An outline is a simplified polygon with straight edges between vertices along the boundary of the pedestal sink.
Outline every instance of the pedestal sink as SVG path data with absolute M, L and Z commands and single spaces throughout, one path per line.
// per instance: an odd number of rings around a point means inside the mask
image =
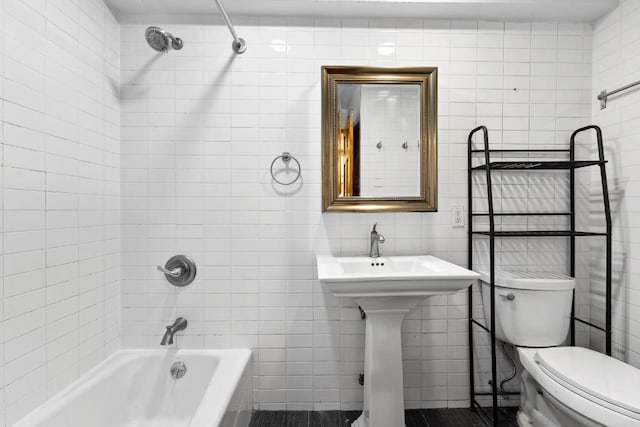
M 336 297 L 352 297 L 366 314 L 364 409 L 362 415 L 353 423 L 352 427 L 404 427 L 404 395 L 402 367 L 401 327 L 403 317 L 426 297 L 435 295 L 452 294 L 467 288 L 479 274 L 432 256 L 398 256 L 374 258 L 364 257 L 335 257 L 318 255 L 317 260 L 318 278 Z

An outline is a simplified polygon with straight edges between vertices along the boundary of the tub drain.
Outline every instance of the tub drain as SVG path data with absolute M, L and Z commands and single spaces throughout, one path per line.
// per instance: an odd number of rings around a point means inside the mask
M 175 379 L 179 379 L 183 377 L 186 373 L 187 369 L 186 365 L 182 362 L 181 361 L 177 361 L 172 364 L 170 368 L 170 372 L 171 376 Z

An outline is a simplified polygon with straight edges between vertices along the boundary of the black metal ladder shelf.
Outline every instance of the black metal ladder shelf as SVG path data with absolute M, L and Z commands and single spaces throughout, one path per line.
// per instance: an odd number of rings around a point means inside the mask
M 503 150 L 489 149 L 488 129 L 484 126 L 479 126 L 471 131 L 468 138 L 468 268 L 473 270 L 473 242 L 475 237 L 489 237 L 490 318 L 488 326 L 473 318 L 473 286 L 469 287 L 468 302 L 469 356 L 470 382 L 470 400 L 472 409 L 478 409 L 481 415 L 494 426 L 499 426 L 497 362 L 495 304 L 495 238 L 532 237 L 568 237 L 570 241 L 569 276 L 576 277 L 576 237 L 601 236 L 606 237 L 605 316 L 605 327 L 575 317 L 575 290 L 572 303 L 570 337 L 571 345 L 575 345 L 575 327 L 578 322 L 604 332 L 606 354 L 611 356 L 612 321 L 611 316 L 612 290 L 612 224 L 606 173 L 603 142 L 601 129 L 597 126 L 591 125 L 574 130 L 570 138 L 569 149 L 521 149 Z M 565 170 L 569 173 L 570 207 L 568 212 L 495 212 L 493 204 L 492 187 L 492 172 L 527 171 L 549 171 L 552 170 Z M 576 231 L 575 169 L 590 166 L 599 166 L 606 227 L 606 232 Z M 489 333 L 491 338 L 491 392 L 477 392 L 475 388 L 474 367 L 474 325 Z M 496 230 L 495 218 L 510 216 L 564 216 L 570 219 L 569 229 L 557 230 Z M 598 160 L 575 160 L 575 137 L 585 131 L 594 131 L 597 139 Z M 491 161 L 491 153 L 516 154 L 546 153 L 550 154 L 561 153 L 568 154 L 570 160 L 536 161 Z M 473 212 L 473 188 L 472 177 L 475 172 L 484 172 L 486 179 L 487 212 Z M 486 217 L 490 220 L 488 230 L 474 230 L 473 219 L 477 217 Z M 491 414 L 487 414 L 484 407 L 477 401 L 477 396 L 492 396 Z M 483 133 L 483 149 L 473 149 L 473 137 L 478 131 Z M 484 154 L 484 164 L 473 166 L 473 159 L 476 154 Z

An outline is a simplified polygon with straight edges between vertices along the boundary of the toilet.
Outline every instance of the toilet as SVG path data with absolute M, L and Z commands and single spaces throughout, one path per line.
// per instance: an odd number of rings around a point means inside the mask
M 573 278 L 554 273 L 536 272 L 500 271 L 495 276 L 495 298 L 496 338 L 516 347 L 519 360 L 524 369 L 521 378 L 521 399 L 517 419 L 520 427 L 640 427 L 640 370 L 616 359 L 586 348 L 565 346 L 570 325 L 571 302 L 575 282 Z M 490 317 L 490 279 L 487 272 L 480 272 L 481 289 L 485 318 L 488 325 Z

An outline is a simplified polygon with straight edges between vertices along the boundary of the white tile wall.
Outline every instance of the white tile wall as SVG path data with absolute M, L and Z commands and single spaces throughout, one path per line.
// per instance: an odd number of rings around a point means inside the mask
M 2 240 L 0 327 L 0 425 L 10 425 L 110 353 L 119 346 L 120 210 L 120 118 L 118 97 L 119 83 L 119 25 L 101 0 L 79 0 L 36 1 L 4 0 L 0 4 L 0 136 L 2 158 L 2 218 L 0 227 Z
M 616 356 L 640 368 L 640 305 L 639 265 L 640 219 L 638 215 L 640 195 L 638 166 L 640 162 L 640 90 L 630 91 L 609 100 L 608 107 L 601 111 L 595 96 L 603 89 L 612 90 L 640 79 L 640 3 L 630 0 L 622 0 L 619 7 L 595 25 L 593 55 L 593 89 L 590 99 L 594 121 L 602 127 L 606 140 L 606 152 L 610 162 L 607 167 L 611 187 L 614 233 L 613 257 L 614 301 L 614 350 Z M 596 273 L 592 278 L 592 286 L 597 290 L 602 289 L 603 265 L 602 259 L 593 258 Z M 596 319 L 601 320 L 602 294 L 601 290 L 592 301 Z
M 196 19 L 193 25 L 170 17 L 127 17 L 121 33 L 122 125 L 122 206 L 123 266 L 122 299 L 123 345 L 135 347 L 157 347 L 165 326 L 179 315 L 187 317 L 190 325 L 178 345 L 190 347 L 250 347 L 255 348 L 257 404 L 261 409 L 348 409 L 361 407 L 362 393 L 356 375 L 363 370 L 363 323 L 356 308 L 327 294 L 315 278 L 314 253 L 365 254 L 371 226 L 375 220 L 388 241 L 382 248 L 383 254 L 430 253 L 461 265 L 466 265 L 466 230 L 451 228 L 451 206 L 466 206 L 466 140 L 469 130 L 479 124 L 488 125 L 495 146 L 541 147 L 566 146 L 570 131 L 590 121 L 592 28 L 579 24 L 550 23 L 356 19 L 259 18 L 235 19 L 240 35 L 248 41 L 248 50 L 242 57 L 233 55 L 226 27 Z M 418 65 L 439 67 L 439 213 L 367 214 L 321 214 L 320 209 L 320 66 L 341 64 L 362 65 Z M 430 299 L 408 316 L 404 324 L 405 396 L 409 407 L 462 406 L 468 404 L 466 294 Z M 567 255 L 562 242 L 541 243 L 517 241 L 502 246 L 503 264 L 558 268 L 557 253 Z M 195 283 L 184 289 L 171 288 L 154 267 L 180 251 L 194 257 L 200 269 Z M 302 162 L 302 183 L 286 188 L 272 183 L 268 170 L 272 159 L 284 151 L 289 151 Z M 143 35 L 146 26 L 160 23 L 186 42 L 183 50 L 159 56 L 146 46 Z M 542 180 L 543 190 L 517 183 L 505 187 L 504 194 L 555 207 L 556 182 Z
M 640 7 L 633 0 L 623 0 L 619 8 L 596 25 L 592 59 L 592 28 L 581 24 L 366 19 L 248 18 L 235 21 L 250 47 L 244 56 L 233 56 L 226 27 L 193 17 L 190 25 L 160 16 L 129 17 L 121 28 L 100 0 L 35 1 L 5 0 L 0 3 L 1 220 L 0 225 L 0 419 L 9 425 L 118 347 L 121 317 L 124 346 L 155 347 L 166 323 L 183 314 L 191 323 L 178 345 L 194 347 L 253 347 L 256 351 L 256 400 L 262 409 L 348 409 L 361 407 L 362 391 L 355 379 L 362 370 L 363 324 L 356 308 L 327 294 L 315 279 L 314 253 L 364 254 L 371 224 L 376 220 L 387 239 L 385 254 L 428 252 L 465 266 L 466 257 L 465 229 L 451 229 L 450 207 L 466 204 L 466 135 L 475 125 L 486 124 L 497 147 L 564 147 L 570 131 L 595 119 L 605 132 L 615 215 L 614 279 L 623 285 L 616 289 L 616 355 L 640 367 L 636 258 L 636 141 L 640 135 L 637 91 L 613 100 L 607 110 L 599 111 L 594 93 L 640 79 L 639 32 Z M 411 214 L 320 214 L 320 66 L 338 64 L 401 65 L 439 66 L 439 213 Z M 466 295 L 427 300 L 404 323 L 405 393 L 409 407 L 467 405 Z M 497 192 L 500 208 L 562 208 L 566 195 L 563 178 L 540 178 L 530 186 L 523 175 L 501 181 Z M 561 241 L 511 241 L 498 246 L 500 265 L 563 270 L 566 244 Z M 193 256 L 199 265 L 199 278 L 188 289 L 171 289 L 153 268 L 178 251 Z M 268 171 L 272 159 L 285 150 L 292 152 L 303 165 L 303 182 L 291 189 L 272 184 Z M 187 42 L 183 51 L 157 56 L 143 42 L 144 27 L 160 22 Z M 590 269 L 595 298 L 581 297 L 581 309 L 599 319 L 600 258 L 595 256 Z M 513 222 L 504 227 L 549 225 Z M 123 271 L 119 272 L 121 234 Z M 596 220 L 597 208 L 585 206 Z M 601 253 L 597 242 L 587 249 Z

